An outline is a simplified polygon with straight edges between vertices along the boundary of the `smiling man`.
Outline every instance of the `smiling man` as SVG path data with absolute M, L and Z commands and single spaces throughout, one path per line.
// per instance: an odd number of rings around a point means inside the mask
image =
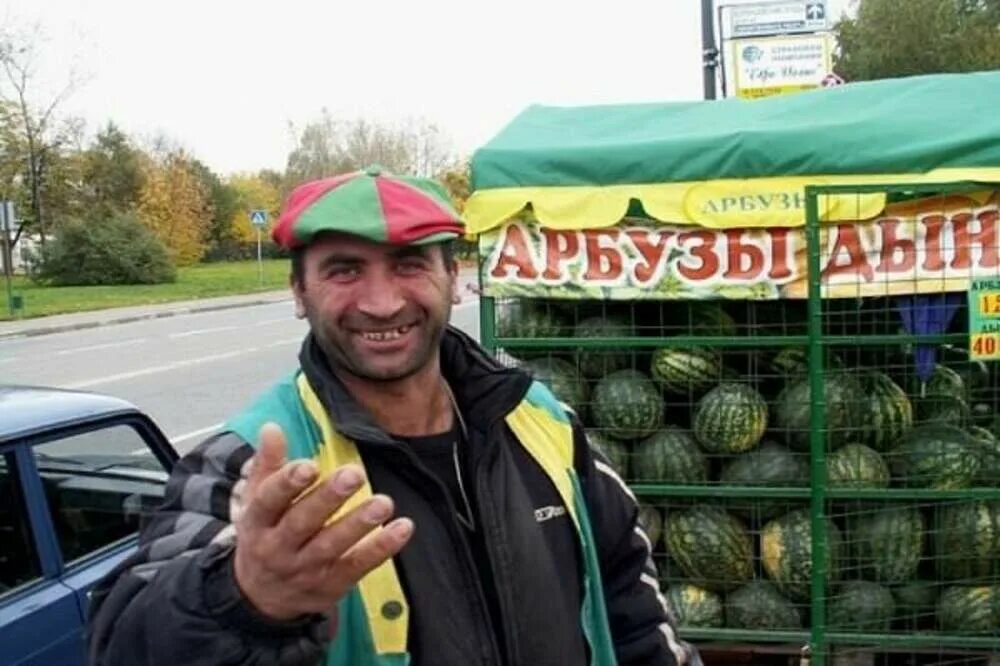
M 456 291 L 457 267 L 450 244 L 464 229 L 441 186 L 427 179 L 389 176 L 373 169 L 304 184 L 292 193 L 274 231 L 275 240 L 293 252 L 291 284 L 298 314 L 311 324 L 294 371 L 182 460 L 172 474 L 166 500 L 143 531 L 140 550 L 105 579 L 94 595 L 90 639 L 91 662 L 95 665 L 214 664 L 500 666 L 695 664 L 698 653 L 677 638 L 658 585 L 648 539 L 638 525 L 636 500 L 606 462 L 591 450 L 580 424 L 547 388 L 519 370 L 503 367 L 448 322 Z

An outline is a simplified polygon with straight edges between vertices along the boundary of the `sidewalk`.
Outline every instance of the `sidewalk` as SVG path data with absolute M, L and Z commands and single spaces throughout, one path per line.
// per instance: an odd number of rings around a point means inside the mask
M 274 303 L 292 300 L 291 292 L 287 288 L 282 290 L 232 296 L 113 308 L 78 313 L 57 315 L 20 320 L 0 322 L 0 340 L 21 337 L 47 334 L 178 315 Z

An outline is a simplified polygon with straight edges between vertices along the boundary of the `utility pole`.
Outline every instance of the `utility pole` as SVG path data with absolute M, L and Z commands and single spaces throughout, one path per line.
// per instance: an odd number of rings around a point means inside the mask
M 704 98 L 708 100 L 716 100 L 716 72 L 719 62 L 719 50 L 716 44 L 714 18 L 715 20 L 714 0 L 702 0 L 701 14 L 702 34 Z

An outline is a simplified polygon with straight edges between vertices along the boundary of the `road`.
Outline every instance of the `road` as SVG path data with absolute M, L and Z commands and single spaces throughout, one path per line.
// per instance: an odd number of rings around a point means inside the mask
M 210 312 L 189 314 L 27 338 L 0 340 L 0 383 L 44 385 L 91 390 L 128 399 L 149 414 L 182 453 L 192 448 L 269 384 L 294 368 L 307 325 L 294 317 L 292 299 L 278 303 Z M 452 324 L 479 339 L 478 299 L 463 288 L 463 302 L 453 307 Z

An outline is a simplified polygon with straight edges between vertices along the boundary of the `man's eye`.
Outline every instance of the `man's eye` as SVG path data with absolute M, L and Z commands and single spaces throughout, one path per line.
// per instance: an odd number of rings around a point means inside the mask
M 417 272 L 422 271 L 424 267 L 424 262 L 415 258 L 414 260 L 408 260 L 402 261 L 397 264 L 397 270 L 405 274 L 411 274 Z
M 349 266 L 335 266 L 327 269 L 326 276 L 329 279 L 346 279 L 354 277 L 359 274 L 359 270 L 357 267 Z

